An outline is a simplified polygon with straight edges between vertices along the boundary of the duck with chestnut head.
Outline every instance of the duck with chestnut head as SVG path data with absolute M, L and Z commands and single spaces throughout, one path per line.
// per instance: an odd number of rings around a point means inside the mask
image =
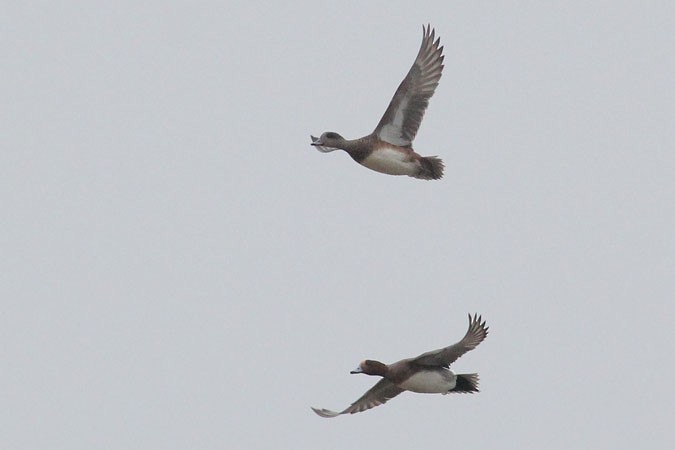
M 373 387 L 347 408 L 340 412 L 333 411 L 326 409 L 312 408 L 315 413 L 322 417 L 329 418 L 344 414 L 353 414 L 367 410 L 385 403 L 390 399 L 405 391 L 420 393 L 438 393 L 444 395 L 450 393 L 469 393 L 478 392 L 478 374 L 457 374 L 450 369 L 450 365 L 467 352 L 475 348 L 484 340 L 488 333 L 488 328 L 480 315 L 469 316 L 469 327 L 464 337 L 459 342 L 443 348 L 426 352 L 416 357 L 405 359 L 389 365 L 373 360 L 363 360 L 358 367 L 349 373 L 354 374 L 363 374 L 382 377 Z

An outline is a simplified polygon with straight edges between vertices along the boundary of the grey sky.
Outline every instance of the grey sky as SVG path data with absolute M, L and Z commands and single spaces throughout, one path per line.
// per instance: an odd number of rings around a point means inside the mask
M 559 2 L 556 7 L 532 2 L 388 2 L 289 2 L 279 3 L 154 2 L 14 4 L 0 16 L 3 31 L 0 135 L 1 257 L 0 262 L 1 449 L 325 448 L 494 448 L 527 449 L 672 448 L 675 293 L 675 40 L 675 6 L 669 2 Z M 441 156 L 447 165 L 444 179 L 430 182 L 382 175 L 360 167 L 342 152 L 322 154 L 310 147 L 309 135 L 331 130 L 351 139 L 371 133 L 417 53 L 425 23 L 432 23 L 445 46 L 445 71 L 414 144 L 420 154 Z M 485 342 L 454 364 L 457 371 L 480 373 L 482 393 L 462 396 L 404 394 L 369 412 L 328 420 L 315 416 L 309 406 L 344 409 L 377 380 L 348 373 L 364 357 L 390 362 L 455 342 L 465 333 L 468 312 L 482 313 L 491 330 Z

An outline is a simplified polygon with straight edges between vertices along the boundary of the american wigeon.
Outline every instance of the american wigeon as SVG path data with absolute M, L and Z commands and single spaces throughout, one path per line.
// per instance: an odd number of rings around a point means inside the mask
M 318 138 L 311 136 L 313 146 L 325 153 L 340 149 L 344 150 L 358 163 L 368 168 L 385 174 L 396 175 L 406 175 L 424 180 L 439 179 L 443 176 L 444 163 L 436 156 L 422 157 L 413 150 L 412 143 L 420 125 L 429 101 L 439 82 L 443 68 L 443 57 L 439 38 L 435 40 L 435 31 L 428 26 L 423 28 L 423 38 L 420 50 L 409 72 L 399 86 L 382 118 L 372 134 L 358 139 L 348 140 L 334 132 L 325 132 Z
M 389 365 L 377 361 L 369 360 L 362 361 L 352 374 L 360 373 L 384 377 L 362 396 L 343 411 L 337 412 L 325 409 L 312 408 L 315 413 L 322 417 L 331 418 L 343 414 L 352 414 L 364 411 L 380 405 L 404 391 L 410 391 L 420 393 L 469 393 L 478 392 L 478 374 L 456 374 L 448 367 L 465 353 L 477 347 L 486 337 L 489 329 L 482 320 L 481 316 L 469 316 L 469 325 L 468 330 L 462 340 L 453 345 L 424 353 L 414 358 L 405 359 Z

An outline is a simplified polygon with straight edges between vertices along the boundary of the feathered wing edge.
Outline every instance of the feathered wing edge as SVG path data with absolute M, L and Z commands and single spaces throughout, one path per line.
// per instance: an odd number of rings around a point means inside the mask
M 435 30 L 428 25 L 423 28 L 423 40 L 417 56 L 407 75 L 399 86 L 374 132 L 382 140 L 395 145 L 406 146 L 411 144 L 417 133 L 430 99 L 433 95 L 442 75 L 444 57 L 442 53 L 444 47 L 440 45 L 440 38 L 435 38 Z
M 482 317 L 476 314 L 472 317 L 469 313 L 469 327 L 464 337 L 458 342 L 447 347 L 423 353 L 412 360 L 414 363 L 422 365 L 447 367 L 468 351 L 472 350 L 478 346 L 486 337 L 489 329 Z
M 321 409 L 312 407 L 312 410 L 318 415 L 325 418 L 329 418 L 336 417 L 343 414 L 353 414 L 367 410 L 383 404 L 405 390 L 398 387 L 388 380 L 383 378 L 357 400 L 344 410 L 340 412 L 337 412 L 326 409 Z

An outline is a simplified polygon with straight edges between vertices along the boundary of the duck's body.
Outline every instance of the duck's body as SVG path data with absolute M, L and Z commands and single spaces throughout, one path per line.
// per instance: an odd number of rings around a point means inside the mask
M 430 98 L 439 82 L 443 68 L 443 56 L 439 38 L 434 41 L 435 32 L 426 26 L 421 47 L 416 59 L 407 75 L 398 88 L 387 109 L 373 133 L 359 139 L 347 140 L 335 132 L 325 132 L 318 138 L 311 136 L 313 145 L 320 151 L 325 153 L 340 149 L 345 151 L 358 163 L 372 170 L 389 175 L 405 175 L 422 179 L 440 179 L 443 175 L 444 164 L 438 157 L 422 157 L 413 150 L 412 143 L 419 127 Z
M 451 370 L 444 368 L 433 368 L 419 371 L 410 376 L 407 380 L 398 384 L 399 387 L 407 391 L 419 393 L 435 393 L 446 394 L 452 391 L 457 386 L 457 375 Z
M 313 145 L 323 152 L 327 152 L 339 149 L 346 151 L 354 161 L 372 170 L 389 175 L 405 175 L 422 179 L 437 179 L 443 176 L 443 163 L 438 157 L 423 157 L 415 152 L 409 147 L 398 146 L 384 141 L 372 135 L 353 140 L 346 140 L 336 133 L 326 132 L 319 138 L 311 137 L 314 141 Z
M 361 373 L 383 377 L 372 388 L 350 406 L 341 412 L 312 408 L 319 416 L 329 418 L 348 413 L 352 414 L 363 411 L 385 403 L 390 399 L 405 391 L 420 393 L 437 393 L 441 394 L 456 393 L 469 393 L 478 392 L 478 374 L 455 374 L 448 366 L 465 353 L 473 349 L 484 340 L 488 332 L 488 328 L 479 316 L 469 316 L 469 327 L 463 339 L 456 344 L 437 350 L 424 353 L 414 358 L 405 359 L 389 365 L 373 360 L 362 361 L 352 373 Z

